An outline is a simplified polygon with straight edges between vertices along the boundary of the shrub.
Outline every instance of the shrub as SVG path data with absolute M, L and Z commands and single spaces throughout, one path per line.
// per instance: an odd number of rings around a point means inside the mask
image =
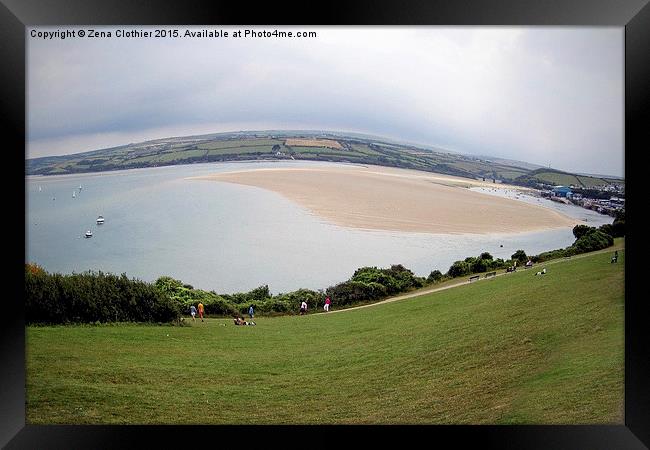
M 596 230 L 594 227 L 592 227 L 585 225 L 579 225 L 581 224 L 577 225 L 573 228 L 573 234 L 576 239 L 579 239 L 587 234 L 588 234 Z
M 295 312 L 296 308 L 295 306 L 286 300 L 282 300 L 274 297 L 274 298 L 264 303 L 259 305 L 259 311 L 269 314 L 278 313 L 290 313 Z M 258 311 L 257 307 L 255 311 Z
M 510 257 L 513 261 L 515 260 L 521 263 L 526 263 L 528 259 L 527 255 L 526 254 L 523 250 L 518 250 Z
M 555 250 L 547 251 L 531 257 L 531 260 L 536 263 L 539 262 L 543 262 L 563 257 L 568 256 L 565 249 L 557 249 Z
M 443 278 L 444 275 L 438 270 L 433 270 L 429 275 L 427 278 L 427 282 L 430 283 L 435 283 L 440 282 Z
M 284 294 L 280 294 L 267 301 L 269 311 L 272 311 L 271 307 L 275 308 L 274 311 L 283 309 L 294 313 L 298 312 L 302 301 L 307 302 L 308 310 L 312 310 L 324 304 L 325 297 L 323 293 L 307 289 L 301 289 Z
M 254 289 L 248 292 L 246 296 L 249 302 L 262 302 L 268 300 L 271 296 L 269 290 L 268 285 L 264 285 Z
M 583 253 L 603 249 L 613 245 L 613 237 L 598 230 L 593 231 L 584 235 L 578 239 L 576 241 L 572 246 L 575 250 L 576 253 Z
M 185 284 L 180 281 L 164 275 L 156 280 L 155 285 L 159 290 L 166 294 L 177 303 L 184 314 L 188 314 L 191 305 L 197 306 L 199 302 L 203 303 L 206 315 L 215 315 L 228 316 L 237 314 L 237 310 L 231 302 L 229 302 L 221 296 L 212 291 L 208 292 L 193 288 L 190 284 Z
M 416 277 L 413 272 L 401 265 L 393 265 L 387 269 L 379 269 L 375 267 L 364 267 L 356 270 L 350 280 L 367 284 L 374 283 L 384 286 L 387 295 L 391 295 L 415 288 L 424 286 L 424 280 L 420 277 Z
M 489 263 L 489 268 L 490 270 L 503 269 L 512 266 L 512 262 L 510 260 L 506 261 L 500 258 L 495 259 L 497 260 L 492 260 L 490 264 Z
M 613 237 L 615 237 L 614 234 L 614 228 L 612 224 L 603 224 L 597 229 L 600 231 Z
M 203 302 L 204 306 L 206 315 L 225 316 L 235 316 L 238 312 L 236 308 L 222 297 L 217 295 L 212 294 L 214 295 L 204 301 Z
M 373 301 L 381 299 L 387 295 L 386 287 L 378 283 L 374 282 L 367 283 L 349 280 L 326 289 L 326 294 L 331 297 L 333 304 L 338 305 L 346 305 L 366 301 Z
M 248 306 L 252 303 L 259 303 L 264 302 L 270 299 L 271 297 L 269 290 L 268 285 L 264 285 L 245 293 L 226 294 L 222 294 L 222 297 L 231 303 L 236 304 L 239 310 L 240 305 L 246 305 L 246 311 L 248 310 Z
M 80 274 L 65 275 L 34 271 L 26 266 L 25 277 L 25 310 L 27 323 L 79 323 L 135 321 L 140 322 L 171 322 L 179 319 L 180 308 L 177 302 L 151 284 L 127 278 L 125 274 L 119 276 L 110 274 L 87 272 Z
M 455 261 L 449 269 L 447 273 L 448 276 L 453 278 L 465 275 L 470 273 L 471 268 L 468 262 L 462 261 Z
M 621 237 L 625 236 L 625 219 L 623 215 L 617 215 L 617 217 L 616 218 L 612 224 L 612 232 L 613 232 L 612 236 L 615 237 Z
M 473 262 L 470 267 L 471 272 L 474 273 L 486 272 L 489 266 L 489 260 L 478 258 L 473 261 Z

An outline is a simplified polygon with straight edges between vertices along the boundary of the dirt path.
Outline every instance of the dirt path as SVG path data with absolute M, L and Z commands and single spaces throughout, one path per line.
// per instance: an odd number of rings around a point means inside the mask
M 371 307 L 383 304 L 424 295 L 468 284 L 470 283 L 467 279 L 469 275 L 462 277 L 464 281 L 459 281 L 459 282 L 436 288 L 432 288 L 389 298 L 375 303 L 331 311 L 327 313 L 322 312 L 317 314 L 328 314 L 339 313 L 364 308 Z M 614 251 L 624 249 L 624 245 L 615 245 L 606 249 L 573 256 L 566 258 L 560 258 L 542 263 L 536 264 L 539 266 L 548 266 L 570 260 L 582 258 L 596 254 L 613 252 Z M 484 281 L 493 279 L 494 277 L 489 278 L 480 278 L 476 281 Z M 504 271 L 495 275 L 498 276 L 508 275 L 508 273 Z M 528 270 L 532 273 L 536 273 L 536 270 L 522 269 L 523 270 Z

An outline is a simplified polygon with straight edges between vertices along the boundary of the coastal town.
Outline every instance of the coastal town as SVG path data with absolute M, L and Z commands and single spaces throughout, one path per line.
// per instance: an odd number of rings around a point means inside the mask
M 568 204 L 574 204 L 581 207 L 592 210 L 615 217 L 625 213 L 625 190 L 623 185 L 616 184 L 599 186 L 589 189 L 582 189 L 575 186 L 555 186 L 541 190 L 540 195 L 551 200 Z
M 625 189 L 624 180 L 609 181 L 603 184 L 593 184 L 588 187 L 573 184 L 565 185 L 553 184 L 536 180 L 509 180 L 492 178 L 492 184 L 509 184 L 523 186 L 531 190 L 526 193 L 530 195 L 537 196 L 563 204 L 571 204 L 614 217 L 621 217 L 625 215 Z M 486 176 L 478 176 L 476 180 L 486 182 Z M 592 177 L 592 181 L 598 179 Z

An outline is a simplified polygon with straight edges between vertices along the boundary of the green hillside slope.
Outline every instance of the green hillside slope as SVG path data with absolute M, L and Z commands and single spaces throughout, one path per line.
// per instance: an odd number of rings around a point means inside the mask
M 448 423 L 485 424 L 489 423 L 582 424 L 623 423 L 624 328 L 624 251 L 620 251 L 619 263 L 610 265 L 610 253 L 599 253 L 546 264 L 548 274 L 536 277 L 533 271 L 522 271 L 413 298 L 332 314 L 259 318 L 255 327 L 236 327 L 231 320 L 213 319 L 184 327 L 135 325 L 28 327 L 26 343 L 27 381 L 27 424 L 60 423 L 154 423 L 158 424 L 293 423 L 307 424 L 330 423 Z
M 599 186 L 606 186 L 616 184 L 624 184 L 623 180 L 618 180 L 606 178 L 572 174 L 552 169 L 541 168 L 519 176 L 514 179 L 518 184 L 522 184 L 534 186 L 539 183 L 547 185 L 555 185 L 572 186 L 589 189 Z
M 26 175 L 51 175 L 96 172 L 184 164 L 250 160 L 305 160 L 343 162 L 405 168 L 447 174 L 464 177 L 515 178 L 529 171 L 513 164 L 505 165 L 459 154 L 422 148 L 411 145 L 386 142 L 374 138 L 310 132 L 293 132 L 261 131 L 257 132 L 225 133 L 199 136 L 175 137 L 68 155 L 27 159 L 26 164 Z M 296 138 L 305 141 L 322 139 L 335 145 L 330 146 L 308 145 L 293 145 Z

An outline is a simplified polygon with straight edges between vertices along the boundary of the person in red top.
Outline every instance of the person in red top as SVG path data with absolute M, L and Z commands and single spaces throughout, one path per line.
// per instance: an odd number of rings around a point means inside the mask
M 330 297 L 328 296 L 325 301 L 324 309 L 326 313 L 327 311 L 328 313 L 331 302 Z
M 203 317 L 204 313 L 204 305 L 200 302 L 198 305 L 198 309 L 199 317 L 200 317 L 202 322 L 204 321 Z

